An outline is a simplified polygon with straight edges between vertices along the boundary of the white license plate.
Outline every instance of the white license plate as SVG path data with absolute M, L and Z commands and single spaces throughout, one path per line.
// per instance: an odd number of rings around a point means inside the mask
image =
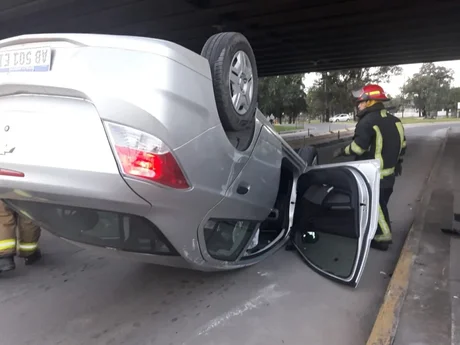
M 50 70 L 51 62 L 51 48 L 47 47 L 43 47 L 41 48 L 33 48 L 18 50 L 4 51 L 0 51 L 0 73 L 5 72 L 19 72 L 23 71 L 34 72 L 46 72 Z

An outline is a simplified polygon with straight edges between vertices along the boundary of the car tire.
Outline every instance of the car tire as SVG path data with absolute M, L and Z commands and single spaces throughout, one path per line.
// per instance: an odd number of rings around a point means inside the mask
M 316 148 L 315 147 L 306 145 L 297 151 L 298 155 L 306 162 L 308 166 L 312 166 L 319 165 L 319 161 L 318 152 Z
M 207 59 L 210 65 L 215 98 L 218 112 L 224 130 L 229 131 L 238 131 L 247 129 L 255 120 L 255 114 L 257 106 L 258 88 L 258 78 L 256 60 L 251 45 L 242 33 L 232 32 L 225 32 L 216 34 L 210 37 L 205 44 L 202 50 L 201 55 Z

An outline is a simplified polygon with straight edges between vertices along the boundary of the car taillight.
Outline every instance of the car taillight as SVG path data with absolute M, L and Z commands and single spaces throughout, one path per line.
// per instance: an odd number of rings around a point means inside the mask
M 117 156 L 118 161 L 123 173 L 126 175 L 152 181 L 167 186 L 178 189 L 186 189 L 190 187 L 181 169 L 171 151 L 161 140 L 147 133 L 125 126 L 108 122 L 104 122 L 106 128 L 112 145 Z

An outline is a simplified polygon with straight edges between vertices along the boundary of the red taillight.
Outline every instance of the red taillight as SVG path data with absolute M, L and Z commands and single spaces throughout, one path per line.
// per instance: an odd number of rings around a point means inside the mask
M 16 171 L 14 170 L 4 169 L 0 168 L 0 175 L 5 176 L 19 177 L 23 177 L 25 176 L 23 172 Z
M 119 163 L 122 170 L 125 175 L 136 177 L 154 182 L 177 189 L 186 189 L 190 187 L 184 175 L 175 158 L 167 146 L 159 139 L 151 135 L 132 128 L 108 122 L 105 123 L 112 144 L 116 152 Z

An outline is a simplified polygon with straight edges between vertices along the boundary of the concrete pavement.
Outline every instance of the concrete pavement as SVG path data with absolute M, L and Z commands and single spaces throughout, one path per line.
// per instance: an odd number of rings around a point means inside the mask
M 458 158 L 458 152 L 460 148 L 460 132 L 459 128 L 454 128 L 449 135 L 444 152 L 440 158 L 441 162 L 432 182 L 428 184 L 426 190 L 427 196 L 426 205 L 418 217 L 420 226 L 414 229 L 414 236 L 408 240 L 415 243 L 414 262 L 409 281 L 407 294 L 399 319 L 399 325 L 394 341 L 394 345 L 419 344 L 425 344 L 448 345 L 460 343 L 459 333 L 460 325 L 460 306 L 458 302 L 460 295 L 460 241 L 458 236 L 450 236 L 442 233 L 440 229 L 450 229 L 454 226 L 458 231 L 458 220 L 460 212 L 460 162 Z
M 102 257 L 90 251 L 80 249 L 47 234 L 43 236 L 42 246 L 46 256 L 41 264 L 31 267 L 19 266 L 15 272 L 0 277 L 0 330 L 2 345 L 56 345 L 99 344 L 122 345 L 210 345 L 245 344 L 249 345 L 270 344 L 308 344 L 349 345 L 364 344 L 370 332 L 406 234 L 412 221 L 413 209 L 448 125 L 442 125 L 407 129 L 408 149 L 403 175 L 398 181 L 390 205 L 394 235 L 394 244 L 388 253 L 371 251 L 365 273 L 357 289 L 346 288 L 322 277 L 312 271 L 292 252 L 281 251 L 258 265 L 240 271 L 210 274 L 154 266 L 110 257 Z M 322 163 L 328 162 L 335 147 L 321 148 L 320 157 Z

